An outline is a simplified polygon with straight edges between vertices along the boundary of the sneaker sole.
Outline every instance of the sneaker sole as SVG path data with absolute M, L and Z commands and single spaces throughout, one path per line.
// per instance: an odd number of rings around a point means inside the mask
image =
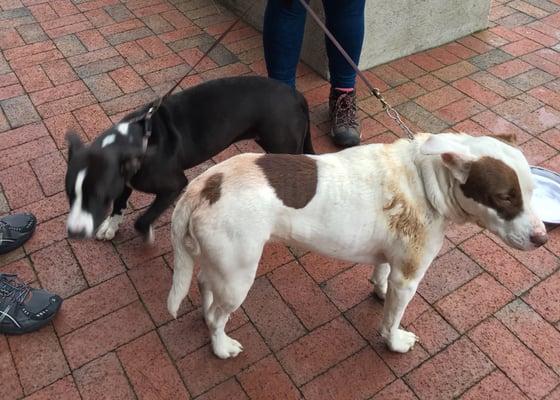
M 42 320 L 35 325 L 24 328 L 11 327 L 5 328 L 0 328 L 0 334 L 11 335 L 19 335 L 29 333 L 36 331 L 49 324 L 54 318 L 57 314 L 60 309 L 61 304 L 62 306 L 62 300 L 56 310 L 51 316 L 44 320 Z

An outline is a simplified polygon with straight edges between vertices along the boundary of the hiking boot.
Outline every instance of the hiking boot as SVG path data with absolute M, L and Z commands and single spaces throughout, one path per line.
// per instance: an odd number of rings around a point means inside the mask
M 0 274 L 0 333 L 7 334 L 21 334 L 31 332 L 39 329 L 49 323 L 54 317 L 58 311 L 62 303 L 62 299 L 57 295 L 52 294 L 42 289 L 33 288 L 19 280 L 16 275 L 6 274 Z
M 4 217 L 0 218 L 0 255 L 16 249 L 26 242 L 32 235 L 35 229 L 36 223 L 36 219 L 32 214 L 26 213 L 19 213 L 21 214 L 8 215 Z
M 357 108 L 355 90 L 349 92 L 341 91 L 331 88 L 329 100 L 329 105 L 331 124 L 330 134 L 335 144 L 342 147 L 349 147 L 359 145 L 360 139 L 359 124 L 356 117 Z

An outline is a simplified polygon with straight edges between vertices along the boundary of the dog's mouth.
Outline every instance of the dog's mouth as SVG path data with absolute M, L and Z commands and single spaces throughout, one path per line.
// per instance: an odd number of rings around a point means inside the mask
M 522 251 L 529 251 L 537 248 L 528 240 L 522 240 L 520 237 L 516 236 L 511 236 L 509 235 L 505 237 L 502 237 L 502 240 L 509 246 L 514 249 Z

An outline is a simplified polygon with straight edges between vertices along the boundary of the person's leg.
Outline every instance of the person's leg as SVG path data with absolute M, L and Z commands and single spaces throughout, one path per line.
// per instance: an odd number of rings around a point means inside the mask
M 332 0 L 323 0 L 327 27 L 356 65 L 359 63 L 364 37 L 364 18 L 365 0 L 348 0 L 344 1 Z M 356 73 L 351 66 L 331 41 L 325 36 L 327 54 L 329 63 L 330 81 L 333 88 L 349 89 L 353 89 L 355 85 Z
M 356 119 L 356 102 L 354 90 L 356 76 L 356 72 L 330 40 L 325 36 L 329 67 L 331 87 L 330 103 L 331 121 L 331 135 L 335 143 L 344 147 L 360 144 L 359 124 Z M 348 0 L 344 1 L 332 0 L 323 0 L 327 27 L 357 66 L 359 62 L 364 36 L 364 18 L 365 0 Z
M 306 14 L 305 8 L 296 0 L 289 1 L 285 0 L 268 0 L 264 16 L 263 31 L 263 43 L 266 66 L 269 77 L 283 82 L 295 88 L 295 82 L 296 70 L 300 54 L 305 26 Z

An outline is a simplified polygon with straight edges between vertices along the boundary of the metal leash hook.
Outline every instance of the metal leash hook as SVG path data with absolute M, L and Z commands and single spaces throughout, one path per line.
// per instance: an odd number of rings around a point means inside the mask
M 410 140 L 414 140 L 414 135 L 410 128 L 403 122 L 401 118 L 399 113 L 393 108 L 390 106 L 386 106 L 388 107 L 385 107 L 386 114 L 398 124 L 401 129 L 405 132 Z
M 301 4 L 312 17 L 346 60 L 365 84 L 373 95 L 380 101 L 385 111 L 390 118 L 394 120 L 405 133 L 410 140 L 414 140 L 414 135 L 410 128 L 403 122 L 398 112 L 391 106 L 387 102 L 382 95 L 379 89 L 374 87 L 368 80 L 336 39 L 326 27 L 314 11 L 310 7 L 305 0 L 298 0 Z

